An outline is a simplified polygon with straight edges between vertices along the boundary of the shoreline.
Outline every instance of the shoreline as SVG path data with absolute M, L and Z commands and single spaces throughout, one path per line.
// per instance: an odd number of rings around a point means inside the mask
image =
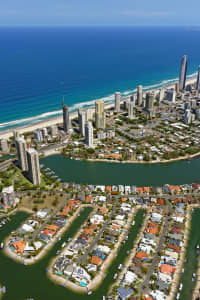
M 18 130 L 21 134 L 34 131 L 34 130 L 52 126 L 52 125 L 61 124 L 62 122 L 62 115 L 56 117 L 50 118 L 30 124 L 19 126 L 14 126 L 10 128 L 3 130 L 0 129 L 0 139 L 4 139 L 3 138 L 7 139 L 13 136 L 13 132 L 14 130 Z M 144 96 L 147 92 L 152 91 L 157 92 L 162 88 L 174 88 L 176 83 L 179 81 L 177 80 L 173 82 L 175 83 L 167 83 L 161 87 L 153 89 L 150 89 L 143 91 Z M 196 82 L 196 74 L 192 77 L 187 79 L 186 83 L 188 84 L 192 84 Z M 78 112 L 76 111 L 72 111 L 74 112 L 70 112 L 70 120 L 72 120 L 78 116 Z M 112 103 L 105 103 L 105 110 L 110 108 L 114 106 L 114 101 L 113 99 Z M 91 100 L 91 107 L 87 107 L 93 109 L 93 111 L 95 110 L 94 105 Z M 125 96 L 121 99 L 121 102 L 125 100 L 128 96 L 129 95 Z M 131 93 L 134 94 L 136 93 Z
M 8 245 L 8 240 L 9 242 L 10 234 L 4 241 L 5 246 L 3 250 L 5 254 L 6 255 L 15 261 L 19 263 L 22 263 L 26 265 L 31 265 L 37 262 L 44 257 L 46 253 L 50 250 L 57 241 L 59 237 L 61 237 L 68 228 L 68 227 L 72 225 L 73 221 L 77 218 L 82 209 L 83 209 L 86 207 L 91 207 L 91 205 L 87 204 L 83 204 L 85 205 L 80 206 L 75 212 L 69 219 L 65 226 L 59 230 L 58 231 L 54 238 L 47 244 L 46 244 L 36 256 L 30 258 L 26 258 L 21 256 L 19 256 L 14 252 L 12 252 L 12 251 Z
M 122 241 L 125 237 L 127 232 L 131 226 L 132 221 L 140 208 L 136 207 L 133 207 L 126 224 L 123 229 L 118 241 L 107 258 L 107 259 L 102 266 L 101 270 L 91 281 L 87 286 L 87 287 L 88 288 L 79 286 L 77 283 L 73 283 L 72 281 L 67 280 L 62 277 L 60 277 L 52 272 L 53 266 L 57 258 L 58 257 L 53 258 L 49 266 L 48 275 L 48 277 L 55 283 L 61 285 L 77 293 L 85 293 L 89 290 L 96 291 L 97 289 L 101 284 L 104 279 L 105 279 L 107 270 L 111 265 L 113 261 L 116 257 L 118 250 L 122 242 Z M 79 234 L 79 230 L 76 235 L 72 238 L 76 238 Z M 66 248 L 68 248 L 68 244 Z
M 87 159 L 83 160 L 81 159 L 76 161 L 87 162 L 106 162 L 110 163 L 127 164 L 150 164 L 163 164 L 170 163 L 183 160 L 191 160 L 196 157 L 200 156 L 200 151 L 191 155 L 185 155 L 185 156 L 172 159 L 167 160 L 155 161 L 157 160 L 149 161 L 143 161 L 145 160 L 139 161 L 135 160 L 131 161 L 131 160 L 124 161 L 108 159 Z M 44 158 L 49 156 L 56 155 L 62 155 L 62 152 L 55 151 L 55 152 L 44 156 Z M 63 155 L 65 158 L 69 159 L 71 159 L 67 157 Z M 77 160 L 72 158 L 71 160 Z

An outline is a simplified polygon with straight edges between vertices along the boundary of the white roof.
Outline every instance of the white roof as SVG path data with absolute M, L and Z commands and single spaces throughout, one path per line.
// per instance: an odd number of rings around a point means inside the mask
M 27 224 L 23 224 L 22 227 L 23 230 L 27 232 L 32 232 L 35 230 L 32 228 L 33 227 Z
M 137 279 L 137 275 L 134 273 L 130 271 L 127 271 L 126 275 L 125 273 L 124 281 L 128 284 L 130 284 Z
M 14 192 L 14 188 L 12 185 L 8 187 L 4 187 L 2 190 L 2 193 L 6 193 L 9 194 Z
M 34 245 L 36 250 L 40 249 L 42 247 L 43 243 L 39 241 L 37 241 L 33 243 Z
M 99 250 L 107 254 L 110 253 L 111 249 L 107 246 L 99 245 L 98 248 Z

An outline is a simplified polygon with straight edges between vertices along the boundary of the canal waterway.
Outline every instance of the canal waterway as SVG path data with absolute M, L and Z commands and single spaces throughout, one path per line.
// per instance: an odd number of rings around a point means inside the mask
M 199 256 L 197 254 L 197 245 L 200 245 L 200 230 L 199 232 L 200 224 L 200 208 L 196 209 L 193 210 L 192 216 L 190 232 L 187 250 L 186 251 L 186 259 L 183 267 L 184 271 L 181 276 L 180 281 L 183 285 L 183 289 L 180 293 L 180 300 L 190 300 L 194 289 L 196 284 L 196 281 L 192 281 L 193 272 L 194 273 L 196 273 L 198 265 Z
M 85 294 L 77 294 L 61 286 L 56 284 L 49 279 L 46 274 L 46 269 L 48 266 L 50 261 L 56 254 L 57 250 L 61 248 L 62 243 L 74 235 L 91 212 L 91 208 L 85 208 L 63 236 L 61 240 L 53 246 L 53 247 L 46 255 L 46 256 L 35 264 L 27 266 L 18 263 L 12 260 L 1 251 L 0 254 L 0 265 L 1 269 L 0 276 L 0 284 L 6 287 L 7 290 L 3 297 L 3 300 L 20 300 L 30 298 L 37 300 L 74 299 L 80 299 L 84 300 L 89 299 L 93 300 L 100 299 L 108 293 L 109 288 L 113 281 L 113 276 L 117 271 L 118 264 L 123 263 L 127 255 L 127 251 L 132 249 L 134 240 L 135 240 L 143 222 L 145 210 L 139 210 L 135 217 L 135 225 L 131 227 L 129 237 L 125 244 L 121 246 L 118 255 L 108 270 L 106 278 L 103 282 L 93 294 L 89 296 Z M 19 211 L 15 216 L 13 216 L 10 222 L 5 225 L 4 229 L 0 231 L 0 243 L 27 218 L 28 214 Z
M 102 185 L 127 184 L 141 186 L 160 186 L 167 183 L 176 185 L 188 183 L 200 182 L 200 158 L 195 158 L 191 160 L 185 160 L 168 163 L 148 164 L 113 163 L 105 162 L 92 162 L 71 160 L 61 155 L 54 155 L 41 159 L 41 163 L 50 168 L 65 182 L 73 182 L 85 184 L 104 184 Z

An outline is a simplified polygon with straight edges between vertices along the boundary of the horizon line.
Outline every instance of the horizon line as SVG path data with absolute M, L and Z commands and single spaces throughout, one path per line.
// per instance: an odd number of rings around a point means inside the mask
M 183 24 L 179 25 L 171 24 L 157 24 L 152 25 L 146 24 L 0 24 L 0 27 L 166 27 L 189 28 L 187 27 L 194 28 L 198 28 L 200 27 L 200 23 L 199 25 L 187 25 Z

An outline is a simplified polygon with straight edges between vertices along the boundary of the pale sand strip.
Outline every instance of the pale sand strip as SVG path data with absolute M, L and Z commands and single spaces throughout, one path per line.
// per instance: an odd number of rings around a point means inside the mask
M 59 116 L 54 118 L 45 120 L 40 122 L 34 123 L 34 124 L 17 127 L 17 126 L 10 129 L 4 131 L 0 131 L 0 139 L 4 138 L 8 139 L 8 138 L 13 136 L 13 130 L 18 130 L 20 133 L 21 134 L 34 131 L 34 130 L 39 129 L 46 127 L 50 127 L 50 126 L 58 124 L 62 124 L 62 116 Z M 187 84 L 192 84 L 196 82 L 196 78 L 192 78 L 187 80 Z M 74 112 L 70 113 L 70 118 L 71 120 L 77 117 L 77 112 Z M 174 87 L 176 82 L 172 84 L 165 84 L 167 85 L 163 87 L 165 88 L 172 88 Z M 110 103 L 110 104 L 105 105 L 105 109 L 108 109 L 114 106 L 114 103 Z M 159 88 L 155 89 L 151 89 L 151 91 L 157 92 L 161 89 Z M 94 108 L 92 105 L 91 107 L 93 110 L 94 113 Z M 145 91 L 144 94 L 145 95 L 148 91 Z M 124 100 L 125 99 L 121 100 L 124 101 Z
M 86 204 L 81 205 L 74 214 L 75 215 L 71 216 L 65 226 L 60 230 L 57 233 L 51 241 L 46 245 L 43 248 L 36 256 L 29 259 L 24 258 L 11 251 L 10 247 L 8 246 L 9 238 L 9 237 L 5 239 L 4 243 L 5 245 L 4 250 L 3 250 L 5 254 L 14 260 L 20 263 L 23 263 L 27 265 L 30 265 L 35 263 L 44 257 L 46 253 L 50 250 L 57 241 L 58 238 L 63 235 L 63 234 L 73 222 L 77 217 L 82 209 L 85 207 L 93 207 L 92 205 Z

